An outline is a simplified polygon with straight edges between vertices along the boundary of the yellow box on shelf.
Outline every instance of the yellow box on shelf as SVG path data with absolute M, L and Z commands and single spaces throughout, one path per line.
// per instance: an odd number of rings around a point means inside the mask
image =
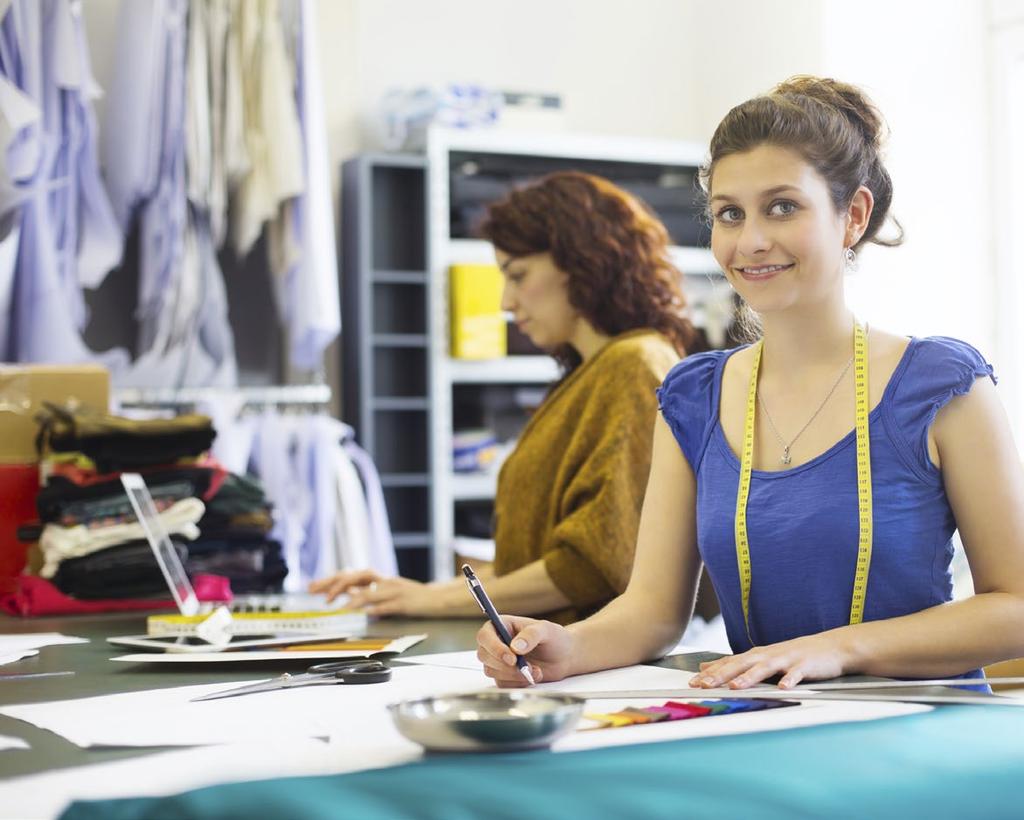
M 476 264 L 454 264 L 449 269 L 451 357 L 461 359 L 485 360 L 504 357 L 507 353 L 506 321 L 501 308 L 501 296 L 504 283 L 500 270 L 496 265 Z

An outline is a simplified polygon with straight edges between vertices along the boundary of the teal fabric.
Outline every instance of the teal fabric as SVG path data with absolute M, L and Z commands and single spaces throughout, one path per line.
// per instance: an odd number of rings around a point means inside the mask
M 590 817 L 697 818 L 904 818 L 1023 817 L 1024 809 L 1024 707 L 945 706 L 930 713 L 886 720 L 765 733 L 609 748 L 575 753 L 530 752 L 513 754 L 438 756 L 405 766 L 343 775 L 284 779 L 211 787 L 165 798 L 72 803 L 62 820 L 117 820 L 197 818 L 352 818 L 525 819 Z

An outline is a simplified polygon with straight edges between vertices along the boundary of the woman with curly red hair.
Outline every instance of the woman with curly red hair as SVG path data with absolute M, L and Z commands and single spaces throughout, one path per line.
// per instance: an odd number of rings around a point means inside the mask
M 658 405 L 655 391 L 671 368 L 698 343 L 680 286 L 681 275 L 669 259 L 667 230 L 639 200 L 602 178 L 578 172 L 559 172 L 516 191 L 490 207 L 479 233 L 492 242 L 505 282 L 501 306 L 535 344 L 551 353 L 562 366 L 563 375 L 531 418 L 499 474 L 495 506 L 496 555 L 493 570 L 481 573 L 499 610 L 539 614 L 566 624 L 592 613 L 624 590 L 630 576 L 643 496 L 651 461 L 651 442 Z M 403 578 L 383 578 L 370 571 L 344 572 L 312 584 L 311 589 L 333 596 L 349 591 L 353 605 L 366 607 L 371 614 L 434 617 L 478 616 L 477 606 L 461 579 L 425 584 Z

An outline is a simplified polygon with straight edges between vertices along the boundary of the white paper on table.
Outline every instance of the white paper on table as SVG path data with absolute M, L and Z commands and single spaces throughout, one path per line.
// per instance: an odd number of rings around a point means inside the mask
M 20 738 L 0 735 L 0 750 L 26 749 L 30 748 L 27 742 Z
M 474 650 L 438 653 L 405 657 L 400 659 L 403 663 L 418 664 L 440 667 L 478 671 L 482 669 L 482 665 Z
M 535 688 L 540 691 L 551 690 L 572 694 L 580 692 L 595 691 L 634 690 L 638 691 L 687 687 L 689 681 L 693 676 L 693 672 L 647 665 L 636 665 L 575 676 L 559 681 L 538 684 Z
M 427 638 L 426 634 L 397 637 L 380 650 L 324 650 L 307 651 L 287 650 L 196 652 L 146 652 L 117 656 L 110 659 L 117 662 L 174 664 L 189 663 L 211 663 L 298 660 L 342 660 L 346 658 L 364 658 L 375 651 L 400 653 Z M 314 643 L 317 639 L 309 638 L 308 643 Z
M 668 657 L 683 654 L 703 653 L 713 651 L 698 647 L 679 643 L 664 655 Z
M 88 698 L 1 707 L 0 714 L 19 719 L 60 735 L 82 747 L 106 746 L 125 747 L 196 745 L 267 741 L 273 739 L 350 736 L 363 743 L 372 735 L 352 734 L 351 727 L 358 723 L 360 733 L 389 730 L 391 722 L 385 705 L 398 701 L 432 695 L 489 688 L 493 684 L 480 672 L 435 668 L 427 666 L 395 666 L 390 682 L 367 685 L 330 684 L 300 687 L 192 703 L 194 697 L 246 685 L 254 681 L 196 685 Z
M 32 633 L 28 634 L 14 634 L 0 635 L 0 655 L 4 655 L 54 645 L 89 643 L 88 639 L 62 635 L 58 633 Z
M 0 655 L 0 665 L 5 665 L 16 662 L 25 658 L 37 656 L 39 653 L 38 649 L 24 649 Z
M 479 670 L 482 666 L 474 650 L 463 651 L 411 656 L 407 658 L 402 658 L 402 662 L 428 665 L 442 667 Z M 700 649 L 679 644 L 666 654 L 666 657 L 675 655 L 697 653 L 706 651 Z M 692 677 L 693 673 L 683 673 Z
M 632 666 L 575 676 L 557 682 L 537 684 L 536 689 L 540 691 L 553 690 L 569 693 L 584 691 L 635 690 L 673 688 L 687 688 L 694 673 L 681 670 L 647 665 Z M 401 659 L 407 663 L 427 665 L 440 668 L 475 670 L 479 671 L 483 668 L 474 651 L 463 651 L 414 656 Z

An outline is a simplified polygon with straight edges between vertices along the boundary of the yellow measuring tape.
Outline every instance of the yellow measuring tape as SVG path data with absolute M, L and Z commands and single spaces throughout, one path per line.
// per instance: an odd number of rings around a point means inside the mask
M 855 416 L 859 535 L 858 552 L 850 612 L 850 625 L 862 622 L 873 540 L 873 521 L 869 429 L 867 343 L 865 332 L 859 323 L 854 323 Z M 748 392 L 735 518 L 735 540 L 741 591 L 741 602 L 748 639 L 755 645 L 750 633 L 749 612 L 749 600 L 752 577 L 746 511 L 749 497 L 755 433 L 756 400 L 758 377 L 763 347 L 763 340 L 756 345 Z

